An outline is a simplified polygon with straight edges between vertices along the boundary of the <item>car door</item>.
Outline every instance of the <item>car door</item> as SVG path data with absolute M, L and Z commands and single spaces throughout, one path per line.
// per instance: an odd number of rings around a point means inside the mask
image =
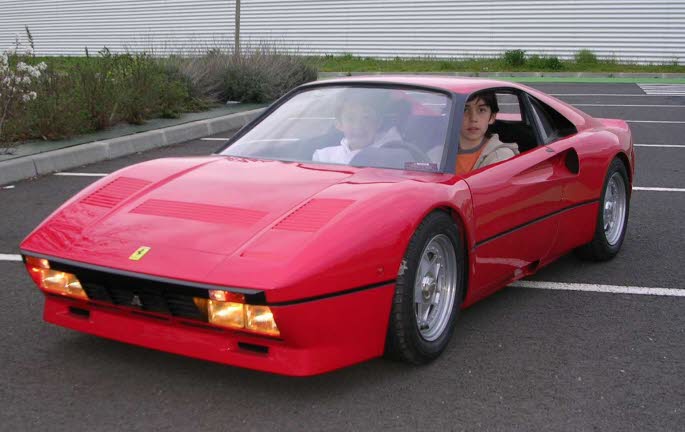
M 484 296 L 513 279 L 518 278 L 534 270 L 547 255 L 555 242 L 558 226 L 557 214 L 563 208 L 562 191 L 569 174 L 567 164 L 568 150 L 545 145 L 540 123 L 525 92 L 503 93 L 498 91 L 498 100 L 510 100 L 513 95 L 516 102 L 502 103 L 502 114 L 498 116 L 506 119 L 503 127 L 518 128 L 521 139 L 528 133 L 535 139 L 533 146 L 524 145 L 521 154 L 509 160 L 474 171 L 464 176 L 472 194 L 475 226 L 475 247 L 471 254 L 475 261 L 474 271 L 470 279 L 470 286 L 477 291 L 476 296 Z M 512 104 L 514 109 L 518 108 L 519 123 L 515 122 L 517 112 L 511 113 Z
M 564 164 L 559 170 L 559 181 L 562 186 L 562 194 L 557 217 L 559 227 L 555 241 L 549 255 L 550 260 L 555 258 L 579 245 L 591 241 L 596 226 L 592 223 L 582 223 L 578 221 L 592 221 L 596 219 L 599 204 L 596 195 L 596 189 L 593 185 L 598 167 L 603 164 L 602 151 L 604 139 L 602 133 L 589 130 L 578 132 L 573 124 L 556 110 L 543 102 L 529 95 L 528 99 L 533 117 L 537 124 L 541 140 L 549 150 L 561 156 Z

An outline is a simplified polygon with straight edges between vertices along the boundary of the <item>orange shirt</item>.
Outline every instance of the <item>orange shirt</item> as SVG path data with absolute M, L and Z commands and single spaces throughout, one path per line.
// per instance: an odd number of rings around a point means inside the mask
M 456 174 L 462 174 L 470 172 L 473 168 L 479 157 L 482 151 L 482 147 L 480 150 L 472 153 L 462 153 L 457 156 L 456 169 Z
M 457 156 L 456 167 L 456 174 L 464 174 L 470 172 L 473 168 L 481 154 L 486 144 L 489 140 L 488 138 L 484 137 L 479 146 L 469 150 L 465 151 L 460 148 Z

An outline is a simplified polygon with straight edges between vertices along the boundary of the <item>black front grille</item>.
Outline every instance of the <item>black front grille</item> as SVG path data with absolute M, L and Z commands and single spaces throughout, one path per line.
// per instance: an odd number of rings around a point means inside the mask
M 208 298 L 207 290 L 165 282 L 150 280 L 96 270 L 55 263 L 52 267 L 67 272 L 75 274 L 79 280 L 89 299 L 131 308 L 137 310 L 200 320 L 206 320 L 195 304 L 193 297 Z

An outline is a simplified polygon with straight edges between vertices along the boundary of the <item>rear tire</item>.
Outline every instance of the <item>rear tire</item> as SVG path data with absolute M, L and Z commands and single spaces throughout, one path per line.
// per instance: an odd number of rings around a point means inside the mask
M 605 261 L 611 259 L 619 252 L 626 234 L 629 211 L 630 193 L 630 185 L 625 165 L 618 159 L 614 159 L 610 165 L 604 182 L 597 219 L 595 234 L 591 242 L 576 249 L 576 254 L 583 259 L 597 261 Z
M 438 357 L 445 349 L 455 328 L 455 322 L 460 310 L 463 296 L 464 274 L 463 248 L 460 235 L 454 222 L 448 214 L 437 211 L 427 216 L 411 238 L 398 275 L 391 313 L 386 343 L 386 356 L 415 364 L 426 363 Z

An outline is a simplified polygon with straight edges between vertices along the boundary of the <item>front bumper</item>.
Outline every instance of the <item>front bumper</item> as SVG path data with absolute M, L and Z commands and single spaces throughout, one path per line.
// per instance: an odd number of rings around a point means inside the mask
M 315 300 L 270 306 L 282 334 L 278 339 L 209 326 L 194 321 L 147 313 L 134 309 L 78 300 L 47 294 L 44 311 L 45 321 L 74 330 L 144 347 L 230 365 L 290 376 L 306 376 L 319 374 L 377 357 L 383 353 L 392 297 L 395 286 L 391 284 Z

